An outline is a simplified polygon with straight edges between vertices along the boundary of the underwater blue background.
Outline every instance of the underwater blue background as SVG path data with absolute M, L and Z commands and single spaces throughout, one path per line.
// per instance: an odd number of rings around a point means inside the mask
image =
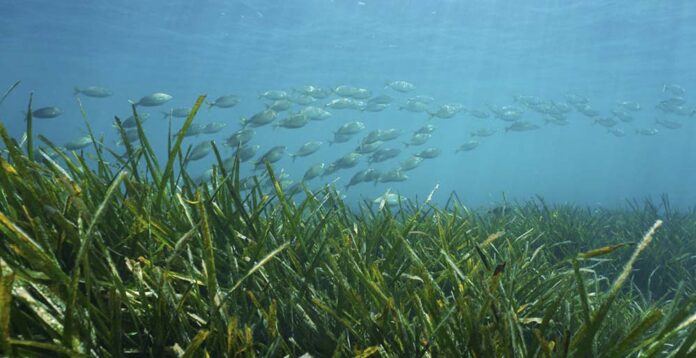
M 238 94 L 242 101 L 235 109 L 202 109 L 196 122 L 225 121 L 229 127 L 214 136 L 186 138 L 185 145 L 213 138 L 218 144 L 240 126 L 239 119 L 265 108 L 257 95 L 269 89 L 289 89 L 310 84 L 331 87 L 348 84 L 391 95 L 402 102 L 410 95 L 433 95 L 437 104 L 460 103 L 469 109 L 514 104 L 514 95 L 533 95 L 560 102 L 568 92 L 587 96 L 594 107 L 607 114 L 618 101 L 635 101 L 643 105 L 634 122 L 621 125 L 629 135 L 618 138 L 574 111 L 566 127 L 544 126 L 538 131 L 505 134 L 505 122 L 492 118 L 481 120 L 462 113 L 452 118 L 429 120 L 438 127 L 428 145 L 442 148 L 443 155 L 410 172 L 407 182 L 357 185 L 347 192 L 348 200 L 372 199 L 390 188 L 410 198 L 424 198 L 437 183 L 441 186 L 435 200 L 443 202 L 452 190 L 469 206 L 491 206 L 503 199 L 522 200 L 538 194 L 548 201 L 607 206 L 623 205 L 626 199 L 641 199 L 667 193 L 673 205 L 691 207 L 696 201 L 696 116 L 673 118 L 685 124 L 678 130 L 662 129 L 653 137 L 634 135 L 634 129 L 655 127 L 655 118 L 666 117 L 653 106 L 665 97 L 661 87 L 666 83 L 678 83 L 686 89 L 687 106 L 696 107 L 696 3 L 687 1 L 403 1 L 50 1 L 2 0 L 0 8 L 0 91 L 21 79 L 21 84 L 0 107 L 0 119 L 17 138 L 25 131 L 23 115 L 30 91 L 34 93 L 34 107 L 59 106 L 66 112 L 56 119 L 35 120 L 35 130 L 59 144 L 86 133 L 73 93 L 73 86 L 101 85 L 115 91 L 113 96 L 103 99 L 81 97 L 94 131 L 107 137 L 107 145 L 116 147 L 112 116 L 129 117 L 129 101 L 159 90 L 170 93 L 175 99 L 163 107 L 141 109 L 152 116 L 144 125 L 155 149 L 165 156 L 167 122 L 159 112 L 174 107 L 191 106 L 199 94 L 208 94 L 210 100 L 224 94 Z M 389 109 L 383 112 L 332 111 L 333 117 L 298 130 L 259 128 L 252 143 L 261 145 L 260 154 L 274 145 L 285 144 L 291 153 L 307 140 L 328 141 L 341 123 L 361 119 L 369 129 L 403 128 L 403 141 L 427 122 L 427 115 Z M 358 139 L 348 143 L 325 146 L 315 155 L 295 161 L 288 157 L 275 164 L 299 181 L 306 168 L 317 162 L 329 162 L 353 150 Z M 499 131 L 473 151 L 454 154 L 455 149 L 470 138 L 470 131 L 486 127 Z M 384 88 L 385 80 L 406 80 L 418 86 L 415 92 L 403 95 Z M 340 190 L 354 172 L 367 166 L 364 159 L 358 168 L 338 172 Z M 191 165 L 191 172 L 201 173 L 213 163 L 213 155 Z M 406 149 L 400 157 L 379 167 L 388 168 L 419 149 Z M 528 110 L 523 119 L 541 123 L 540 115 Z M 184 121 L 173 119 L 175 129 Z

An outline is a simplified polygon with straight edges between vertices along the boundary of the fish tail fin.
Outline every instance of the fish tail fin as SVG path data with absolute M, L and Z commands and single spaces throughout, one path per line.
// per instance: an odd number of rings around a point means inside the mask
M 294 163 L 297 157 L 297 155 L 295 154 L 291 154 L 293 153 L 289 154 L 289 155 L 292 159 L 293 164 Z
M 139 103 L 129 99 L 128 102 L 132 105 L 133 105 L 137 106 L 138 104 Z
M 80 94 L 81 93 L 81 89 L 77 86 L 75 86 L 73 90 L 73 96 L 76 96 Z
M 213 103 L 207 101 L 205 102 L 208 106 L 207 108 L 209 112 L 215 105 L 215 103 Z
M 248 123 L 248 119 L 245 117 L 243 117 L 240 119 L 240 123 L 243 128 L 245 128 L 246 127 Z

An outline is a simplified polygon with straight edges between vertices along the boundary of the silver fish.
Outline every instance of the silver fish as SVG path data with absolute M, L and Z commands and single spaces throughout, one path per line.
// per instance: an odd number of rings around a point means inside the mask
M 373 163 L 382 162 L 395 157 L 401 153 L 401 150 L 396 148 L 381 148 L 374 152 L 370 157 L 368 161 L 369 163 Z
M 656 129 L 636 129 L 636 134 L 638 134 L 646 136 L 653 136 L 658 134 L 660 130 Z
M 586 97 L 581 95 L 570 93 L 565 95 L 566 101 L 572 105 L 576 106 L 579 105 L 588 104 L 590 100 Z
M 366 102 L 369 104 L 382 104 L 387 105 L 393 102 L 394 98 L 390 96 L 386 95 L 379 95 L 371 98 Z
M 313 96 L 307 94 L 293 93 L 288 96 L 288 100 L 292 102 L 293 103 L 300 105 L 308 105 L 317 101 L 316 100 Z
M 335 133 L 337 134 L 344 135 L 354 135 L 365 129 L 365 125 L 363 122 L 359 121 L 352 121 L 354 122 L 350 122 L 346 123 L 339 128 Z
M 379 132 L 378 140 L 383 141 L 389 141 L 397 139 L 402 133 L 401 129 L 394 128 L 390 128 L 390 129 L 383 130 Z
M 249 128 L 245 128 L 239 130 L 226 139 L 225 144 L 226 145 L 231 147 L 235 147 L 240 146 L 245 144 L 251 140 L 255 134 L 254 130 Z
M 125 128 L 135 128 L 137 125 L 135 118 L 135 116 L 131 116 L 122 121 L 122 127 Z M 138 114 L 138 116 L 141 124 L 145 123 L 149 118 L 149 114 L 148 113 Z
M 414 156 L 412 156 L 402 161 L 399 168 L 402 171 L 407 171 L 412 170 L 416 168 L 422 163 L 424 159 L 420 157 Z
M 194 123 L 189 126 L 189 127 L 187 131 L 184 136 L 184 137 L 188 137 L 197 136 L 204 133 L 205 129 L 205 125 L 200 123 Z M 178 135 L 178 132 L 177 134 L 174 135 Z
M 350 153 L 340 158 L 333 162 L 334 165 L 339 169 L 346 169 L 351 168 L 357 165 L 359 160 L 362 156 L 361 154 L 353 152 Z
M 409 177 L 399 168 L 382 173 L 378 181 L 382 183 L 391 182 L 402 182 L 408 180 Z
M 463 151 L 469 151 L 473 150 L 479 146 L 479 142 L 477 141 L 467 141 L 459 146 L 457 150 L 454 152 L 457 153 Z
M 136 106 L 152 107 L 161 105 L 173 99 L 173 98 L 170 94 L 159 92 L 158 92 L 142 97 L 139 101 L 135 102 L 129 100 L 130 103 Z
M 359 88 L 347 85 L 341 85 L 334 88 L 333 91 L 336 95 L 343 97 L 353 97 L 359 90 Z
M 46 119 L 53 118 L 60 116 L 63 112 L 60 108 L 56 107 L 44 107 L 33 111 L 32 116 L 36 118 Z
M 240 121 L 243 127 L 245 127 L 248 125 L 252 127 L 258 127 L 263 126 L 269 124 L 274 121 L 277 117 L 277 112 L 270 109 L 266 109 L 253 115 L 251 118 L 242 118 Z
M 559 126 L 565 126 L 569 124 L 569 123 L 565 117 L 561 115 L 562 116 L 555 116 L 548 114 L 546 115 L 545 115 L 543 119 L 546 125 L 547 124 L 551 124 Z
M 416 86 L 409 82 L 400 80 L 398 81 L 387 81 L 385 84 L 385 88 L 390 88 L 396 91 L 401 92 L 403 93 L 412 91 L 416 89 Z
M 240 98 L 235 95 L 224 95 L 226 96 L 221 96 L 217 98 L 212 102 L 207 102 L 209 110 L 213 107 L 224 108 L 230 108 L 234 107 L 240 103 Z
M 372 112 L 380 112 L 384 110 L 389 106 L 388 104 L 372 103 L 367 103 L 366 107 L 361 108 L 361 111 Z
M 65 143 L 64 147 L 68 150 L 79 150 L 84 148 L 92 144 L 93 142 L 91 136 L 87 135 L 86 135 L 84 136 L 83 136 Z
M 276 100 L 271 103 L 271 104 L 266 107 L 277 112 L 285 111 L 291 108 L 293 104 L 294 103 L 286 99 L 279 99 L 281 100 Z
M 350 109 L 359 110 L 363 109 L 366 105 L 366 103 L 362 101 L 357 100 L 350 98 L 338 98 L 330 101 L 324 106 L 335 109 Z
M 260 98 L 264 98 L 270 100 L 275 100 L 286 99 L 288 96 L 287 92 L 279 90 L 270 90 L 263 93 L 258 97 Z
M 490 117 L 490 114 L 487 112 L 483 110 L 475 109 L 469 109 L 468 112 L 471 115 L 477 118 L 481 119 L 485 119 Z
M 428 148 L 423 150 L 415 154 L 414 156 L 419 157 L 425 159 L 432 159 L 437 157 L 441 154 L 442 150 L 438 148 L 434 147 L 430 147 Z
M 423 95 L 418 95 L 409 98 L 408 101 L 412 101 L 419 102 L 427 104 L 433 103 L 435 99 L 431 96 Z
M 407 101 L 405 105 L 399 107 L 399 110 L 405 110 L 407 111 L 416 113 L 427 112 L 430 106 L 426 103 L 417 101 L 410 100 L 408 101 Z
M 462 110 L 464 108 L 460 105 L 456 104 L 445 104 L 441 106 L 434 112 L 428 112 L 430 118 L 438 117 L 436 118 L 446 119 L 451 118 Z
M 260 146 L 258 145 L 242 145 L 235 153 L 236 156 L 238 154 L 240 158 L 240 162 L 246 162 L 253 158 L 256 154 L 260 148 Z M 234 160 L 234 157 L 231 158 Z
M 515 106 L 503 106 L 497 107 L 489 106 L 489 108 L 494 114 L 498 118 L 505 121 L 512 122 L 519 120 L 522 116 L 523 110 Z
M 514 131 L 518 132 L 534 130 L 541 128 L 539 126 L 530 122 L 522 121 L 520 122 L 516 122 L 514 123 L 510 126 L 506 127 L 505 131 L 507 132 L 510 131 Z
M 196 161 L 202 159 L 207 156 L 210 152 L 211 151 L 211 147 L 210 142 L 205 141 L 207 142 L 202 142 L 196 145 L 191 149 L 190 153 L 189 160 L 194 161 Z
M 616 109 L 612 110 L 612 114 L 617 118 L 623 122 L 632 122 L 634 119 L 634 117 L 628 113 L 627 112 Z
M 310 120 L 319 121 L 325 120 L 331 117 L 331 113 L 321 108 L 312 106 L 308 106 L 303 108 L 300 112 L 301 113 L 307 116 Z
M 379 141 L 374 141 L 376 142 L 368 143 L 362 143 L 357 147 L 355 148 L 354 152 L 362 154 L 369 154 L 374 152 L 380 148 L 384 143 L 385 142 Z
M 370 131 L 366 136 L 362 138 L 361 143 L 364 144 L 369 144 L 380 141 L 380 137 L 382 133 L 382 130 L 378 129 L 376 130 Z
M 614 127 L 612 128 L 608 128 L 608 132 L 616 137 L 624 137 L 626 134 L 627 133 L 623 130 L 619 128 Z
M 113 92 L 107 88 L 95 86 L 81 87 L 76 86 L 74 89 L 74 95 L 76 96 L 81 94 L 90 97 L 99 98 L 103 98 L 111 96 Z
M 496 130 L 485 128 L 481 128 L 475 131 L 470 134 L 473 137 L 488 137 L 494 135 L 496 132 Z
M 211 122 L 207 124 L 206 124 L 203 130 L 203 133 L 208 134 L 212 134 L 220 132 L 223 129 L 227 126 L 227 124 L 222 122 Z
M 677 84 L 664 84 L 663 87 L 662 92 L 667 92 L 673 95 L 678 96 L 682 96 L 684 95 L 686 91 L 684 88 Z
M 281 145 L 282 146 L 274 146 L 264 154 L 262 156 L 256 163 L 255 167 L 258 169 L 264 167 L 266 160 L 270 163 L 274 163 L 282 159 L 286 149 L 286 147 Z
M 594 123 L 601 125 L 608 128 L 611 127 L 615 126 L 619 123 L 613 119 L 609 117 L 599 117 L 594 120 Z
M 678 129 L 682 127 L 682 123 L 679 122 L 666 119 L 661 119 L 659 118 L 655 120 L 655 123 L 665 128 L 670 129 Z
M 640 104 L 636 102 L 632 101 L 621 101 L 623 102 L 619 102 L 618 105 L 623 108 L 632 111 L 638 111 L 642 108 Z
M 430 139 L 431 135 L 432 134 L 426 133 L 414 133 L 409 142 L 404 144 L 408 147 L 409 146 L 416 146 L 424 144 Z
M 123 132 L 125 132 L 125 138 L 131 143 L 138 142 L 140 138 L 138 134 L 137 129 L 127 129 Z M 117 145 L 122 145 L 124 144 L 122 138 L 119 137 L 119 138 L 116 142 Z
M 318 141 L 310 141 L 305 143 L 294 153 L 289 154 L 293 159 L 294 162 L 297 157 L 303 157 L 308 156 L 318 151 L 323 143 L 324 142 Z
M 350 187 L 364 182 L 367 181 L 366 178 L 371 177 L 375 171 L 375 169 L 369 168 L 362 170 L 355 173 L 351 178 L 349 182 L 345 187 L 346 192 Z
M 309 118 L 305 115 L 301 113 L 294 113 L 279 121 L 273 125 L 274 128 L 283 127 L 283 128 L 294 129 L 304 127 L 309 122 Z
M 379 197 L 375 198 L 373 201 L 373 203 L 380 206 L 380 209 L 386 206 L 392 207 L 397 206 L 401 204 L 405 204 L 408 200 L 406 198 L 400 195 L 388 191 L 388 192 Z
M 358 88 L 352 96 L 353 98 L 358 99 L 367 99 L 371 97 L 372 96 L 372 92 L 370 90 L 362 88 Z
M 297 91 L 305 95 L 310 96 L 317 99 L 322 99 L 327 97 L 333 93 L 331 89 L 313 85 L 307 85 L 298 89 Z
M 305 172 L 303 178 L 304 181 L 309 181 L 322 175 L 324 171 L 325 165 L 324 163 L 321 163 L 313 165 Z
M 189 107 L 181 107 L 179 108 L 174 108 L 169 111 L 161 111 L 161 114 L 162 112 L 164 118 L 171 115 L 172 117 L 179 118 L 185 118 L 189 116 L 191 112 L 192 109 Z
M 352 139 L 353 135 L 343 134 L 338 133 L 334 133 L 334 139 L 329 141 L 329 145 L 331 145 L 335 143 L 344 143 L 349 141 Z
M 427 124 L 416 131 L 415 133 L 420 133 L 431 134 L 435 131 L 436 127 L 436 126 L 431 124 Z
M 595 109 L 591 106 L 589 104 L 585 103 L 586 104 L 582 104 L 576 105 L 576 110 L 584 115 L 588 117 L 595 117 L 599 115 L 601 113 Z

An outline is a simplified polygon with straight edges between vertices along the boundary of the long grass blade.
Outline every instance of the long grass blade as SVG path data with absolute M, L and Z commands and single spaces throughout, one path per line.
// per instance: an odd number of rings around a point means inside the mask
M 1 98 L 0 96 L 0 106 L 10 94 L 21 82 L 22 81 L 17 81 L 9 87 L 5 92 Z
M 155 201 L 158 205 L 161 202 L 167 183 L 172 175 L 174 162 L 179 151 L 185 135 L 200 107 L 205 100 L 206 96 L 203 95 L 198 97 L 190 113 L 186 119 L 183 126 L 179 131 L 177 138 L 172 149 L 168 154 L 169 155 L 165 169 L 159 184 L 158 193 Z
M 32 109 L 33 93 L 30 93 L 26 116 L 26 120 L 27 148 L 27 155 L 30 161 L 34 161 L 33 137 L 33 116 Z

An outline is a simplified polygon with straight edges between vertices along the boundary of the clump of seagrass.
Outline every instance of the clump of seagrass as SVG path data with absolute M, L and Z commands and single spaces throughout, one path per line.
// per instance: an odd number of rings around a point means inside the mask
M 259 182 L 247 192 L 241 189 L 238 158 L 232 168 L 224 165 L 215 143 L 211 144 L 217 161 L 210 181 L 200 185 L 190 178 L 185 165 L 189 154 L 181 150 L 184 135 L 204 97 L 200 97 L 179 133 L 168 142 L 166 164 L 160 166 L 134 111 L 141 148 L 133 148 L 121 130 L 127 154 L 124 158 L 106 146 L 94 144 L 92 161 L 81 152 L 66 152 L 39 135 L 41 142 L 59 155 L 54 161 L 40 149 L 34 161 L 32 118 L 28 114 L 26 148 L 8 136 L 0 122 L 0 135 L 7 149 L 0 156 L 0 355 L 17 356 L 121 357 L 126 356 L 350 356 L 587 357 L 686 356 L 694 353 L 696 280 L 690 273 L 696 243 L 685 239 L 696 236 L 696 212 L 675 212 L 663 199 L 664 226 L 653 203 L 622 209 L 596 211 L 572 205 L 551 206 L 538 199 L 487 214 L 465 208 L 453 194 L 444 206 L 436 206 L 429 195 L 425 203 L 401 202 L 396 207 L 364 205 L 352 210 L 330 186 L 293 196 L 284 192 L 270 165 L 265 169 L 273 185 L 269 192 Z M 652 224 L 631 255 L 626 248 Z M 658 299 L 652 299 L 650 281 L 659 281 Z M 659 245 L 646 246 L 659 234 Z

